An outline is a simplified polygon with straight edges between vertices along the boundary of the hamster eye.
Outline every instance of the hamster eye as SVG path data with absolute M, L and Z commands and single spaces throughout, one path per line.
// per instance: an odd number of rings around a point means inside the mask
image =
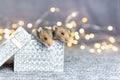
M 65 33 L 61 32 L 62 35 L 65 35 L 63 34 Z
M 44 36 L 44 40 L 47 40 L 46 36 L 45 38 Z

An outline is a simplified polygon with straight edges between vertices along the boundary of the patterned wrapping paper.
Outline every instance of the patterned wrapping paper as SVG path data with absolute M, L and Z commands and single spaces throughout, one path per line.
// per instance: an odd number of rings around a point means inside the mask
M 8 39 L 1 44 L 0 47 L 0 66 L 1 66 L 10 58 L 21 48 L 30 40 L 31 40 L 31 35 L 26 32 L 22 27 L 20 27 L 8 38 L 10 39 Z
M 59 72 L 63 72 L 64 68 L 64 43 L 61 42 L 56 40 L 54 42 L 53 40 L 53 45 L 51 47 L 47 47 L 43 45 L 43 44 L 38 41 L 34 39 L 32 39 L 27 45 L 15 54 L 14 67 L 14 71 L 20 72 L 21 71 L 36 71 L 34 72 L 38 71 L 36 72 L 41 71 L 46 71 Z

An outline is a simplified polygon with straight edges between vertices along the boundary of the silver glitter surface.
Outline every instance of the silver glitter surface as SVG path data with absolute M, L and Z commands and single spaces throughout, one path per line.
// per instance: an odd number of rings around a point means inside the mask
M 31 40 L 31 35 L 26 32 L 22 27 L 20 27 L 8 38 L 10 39 L 8 39 L 1 44 L 0 47 L 0 66 L 1 66 L 10 58 L 21 48 L 30 40 Z
M 47 47 L 38 41 L 34 39 L 30 41 L 26 46 L 16 53 L 14 59 L 15 57 L 14 64 L 14 71 L 20 72 L 21 71 L 36 71 L 34 72 L 38 71 L 36 72 L 41 71 L 48 71 L 63 72 L 64 66 L 64 43 L 61 42 L 56 40 L 57 41 L 53 41 L 53 45 L 51 47 Z

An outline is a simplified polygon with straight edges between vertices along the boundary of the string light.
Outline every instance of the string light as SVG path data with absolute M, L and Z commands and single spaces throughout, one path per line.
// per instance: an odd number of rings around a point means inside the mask
M 6 28 L 5 30 L 4 28 L 4 33 L 9 34 L 10 32 L 10 30 Z
M 3 29 L 0 29 L 0 34 L 3 34 L 4 30 L 3 32 Z
M 80 47 L 81 50 L 84 50 L 85 48 L 84 44 L 83 46 L 82 44 Z
M 95 53 L 95 50 L 93 49 L 89 49 L 90 54 L 91 53 Z
M 51 7 L 50 10 L 50 12 L 54 13 L 56 10 L 56 8 L 55 7 Z
M 86 40 L 89 40 L 90 38 L 89 34 L 86 34 L 85 37 Z
M 119 49 L 115 46 L 113 46 L 112 49 L 113 51 L 117 52 L 118 50 Z
M 69 23 L 67 23 L 66 26 L 68 28 L 73 28 L 73 24 Z
M 32 28 L 33 26 L 33 24 L 32 23 L 28 23 L 27 26 L 28 28 Z
M 23 20 L 19 20 L 21 21 L 18 21 L 18 25 L 23 26 L 24 25 L 24 21 Z
M 0 42 L 3 38 L 0 34 Z
M 111 43 L 115 43 L 115 41 L 114 37 L 109 37 L 109 40 Z
M 5 34 L 4 37 L 6 39 L 10 38 L 9 37 L 9 34 Z
M 92 32 L 90 35 L 90 38 L 94 38 L 95 36 Z
M 114 30 L 113 29 L 113 27 L 112 26 L 108 26 L 107 30 L 108 29 L 110 31 Z
M 95 43 L 94 46 L 96 48 L 100 48 L 101 46 L 101 44 L 99 43 Z
M 76 27 L 77 25 L 75 21 L 71 21 L 70 23 L 71 23 L 73 27 Z
M 61 26 L 62 24 L 62 22 L 58 21 L 57 24 L 57 26 Z
M 73 12 L 71 15 L 72 17 L 76 17 L 77 16 L 77 12 Z
M 17 28 L 17 24 L 12 24 L 12 28 L 16 29 Z
M 85 17 L 83 19 L 82 17 L 82 22 L 85 23 L 89 20 Z
M 85 32 L 86 31 L 82 28 L 80 28 L 79 31 L 81 34 Z
M 97 52 L 100 53 L 102 52 L 101 49 L 97 49 Z

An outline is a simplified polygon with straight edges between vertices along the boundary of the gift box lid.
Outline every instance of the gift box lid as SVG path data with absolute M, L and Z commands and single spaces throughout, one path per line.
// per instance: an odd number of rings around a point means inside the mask
M 9 38 L 3 42 L 0 46 L 0 66 L 1 66 L 10 58 L 19 50 L 28 42 L 31 40 L 31 36 L 24 28 L 20 27 L 12 34 L 11 34 Z

